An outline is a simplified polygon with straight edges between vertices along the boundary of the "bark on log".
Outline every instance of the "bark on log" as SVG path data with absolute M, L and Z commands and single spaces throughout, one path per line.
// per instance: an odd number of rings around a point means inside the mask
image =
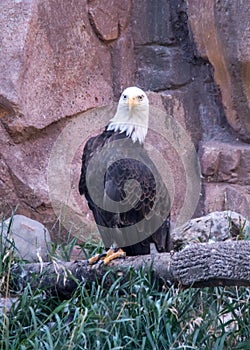
M 103 282 L 105 287 L 109 288 L 117 276 L 122 276 L 127 279 L 129 268 L 139 269 L 145 267 L 145 273 L 154 272 L 154 276 L 161 279 L 169 285 L 176 284 L 187 287 L 228 286 L 232 285 L 245 286 L 250 286 L 250 241 L 228 241 L 224 242 L 197 244 L 188 245 L 184 250 L 174 253 L 161 253 L 154 256 L 150 255 L 131 257 L 127 257 L 124 259 L 118 259 L 112 262 L 107 266 L 88 266 L 85 261 L 66 262 L 36 263 L 13 266 L 11 270 L 12 281 L 17 289 L 21 290 L 28 283 L 34 288 L 39 288 L 46 289 L 53 293 L 58 293 L 65 296 L 70 296 L 76 288 L 78 282 L 85 281 L 87 285 L 95 281 L 101 281 L 104 275 L 110 270 Z

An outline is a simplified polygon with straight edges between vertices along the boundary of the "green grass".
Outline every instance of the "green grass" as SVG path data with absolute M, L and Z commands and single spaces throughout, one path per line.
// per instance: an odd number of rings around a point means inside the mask
M 0 296 L 7 295 L 8 295 L 9 291 L 10 272 L 10 268 L 14 260 L 15 245 L 13 240 L 10 235 L 10 232 L 12 223 L 12 219 L 13 217 L 12 216 L 7 227 L 5 227 L 4 222 L 4 218 L 2 218 L 0 225 Z
M 129 281 L 124 282 L 119 278 L 115 280 L 109 290 L 103 288 L 101 284 L 93 283 L 91 288 L 86 288 L 84 283 L 80 284 L 71 299 L 63 301 L 56 297 L 47 296 L 43 290 L 32 291 L 28 285 L 8 312 L 1 315 L 0 322 L 1 336 L 0 349 L 88 349 L 207 349 L 249 349 L 250 327 L 250 312 L 249 308 L 250 290 L 245 288 L 214 288 L 179 290 L 173 287 L 169 289 L 154 282 L 147 277 L 143 270 L 135 272 L 131 269 Z
M 154 280 L 142 270 L 138 271 L 131 269 L 129 273 L 129 279 L 125 282 L 120 278 L 115 279 L 108 290 L 103 287 L 105 280 L 108 276 L 108 271 L 101 284 L 92 283 L 91 287 L 86 287 L 84 283 L 79 283 L 78 288 L 69 300 L 62 300 L 58 297 L 48 295 L 42 290 L 32 290 L 28 284 L 12 305 L 8 313 L 4 306 L 0 311 L 0 350 L 25 350 L 30 349 L 47 350 L 110 349 L 114 350 L 123 349 L 157 350 L 166 349 L 197 349 L 197 350 L 249 349 L 250 335 L 250 289 L 241 287 L 190 289 L 184 290 L 173 287 L 169 288 Z M 10 294 L 10 278 L 9 274 L 10 266 L 15 263 L 12 252 L 14 248 L 10 241 L 10 246 L 1 247 L 0 277 L 2 298 Z M 102 246 L 88 242 L 82 246 L 83 251 L 89 256 L 102 250 Z M 72 249 L 72 241 L 65 247 L 60 247 L 66 257 Z

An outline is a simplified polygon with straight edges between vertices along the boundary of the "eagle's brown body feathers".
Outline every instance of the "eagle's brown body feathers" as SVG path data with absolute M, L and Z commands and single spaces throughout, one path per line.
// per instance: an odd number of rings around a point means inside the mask
M 79 193 L 85 195 L 89 206 L 93 213 L 97 225 L 104 242 L 105 248 L 109 248 L 112 244 L 116 244 L 124 250 L 127 255 L 135 255 L 148 254 L 150 251 L 150 243 L 155 243 L 158 252 L 169 251 L 169 227 L 170 223 L 169 219 L 170 203 L 168 193 L 162 180 L 153 163 L 144 148 L 138 141 L 134 142 L 126 134 L 126 132 L 110 131 L 106 128 L 103 133 L 88 140 L 83 151 L 81 175 L 79 185 Z M 125 210 L 119 210 L 122 206 L 111 211 L 109 207 L 105 207 L 108 196 L 115 203 L 123 203 Z M 97 205 L 95 200 L 92 197 L 93 192 L 102 201 L 101 205 Z M 96 158 L 98 163 L 88 169 L 91 162 Z M 138 183 L 140 184 L 138 193 Z M 89 185 L 92 192 L 89 191 Z

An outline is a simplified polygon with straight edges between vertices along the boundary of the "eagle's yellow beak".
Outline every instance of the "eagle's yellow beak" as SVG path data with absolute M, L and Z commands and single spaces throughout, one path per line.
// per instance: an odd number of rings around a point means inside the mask
M 129 97 L 128 100 L 129 111 L 131 111 L 133 107 L 137 104 L 136 99 L 135 97 Z

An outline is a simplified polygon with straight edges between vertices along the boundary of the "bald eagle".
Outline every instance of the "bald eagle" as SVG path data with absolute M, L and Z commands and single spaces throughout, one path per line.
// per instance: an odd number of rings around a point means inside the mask
M 123 257 L 125 251 L 128 256 L 150 254 L 150 244 L 154 243 L 158 252 L 165 252 L 170 250 L 170 201 L 168 192 L 154 164 L 143 146 L 148 129 L 149 113 L 149 102 L 145 92 L 137 87 L 128 87 L 123 92 L 119 100 L 116 113 L 105 128 L 103 132 L 97 136 L 90 138 L 85 145 L 82 157 L 82 165 L 79 186 L 80 195 L 85 195 L 89 207 L 92 212 L 106 249 L 112 247 L 112 253 L 120 252 Z

